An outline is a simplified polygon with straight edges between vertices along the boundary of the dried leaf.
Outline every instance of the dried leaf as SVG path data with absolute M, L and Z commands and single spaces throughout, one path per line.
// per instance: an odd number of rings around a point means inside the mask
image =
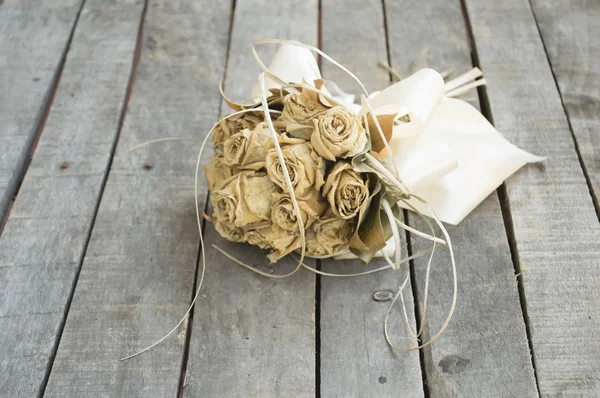
M 371 194 L 369 201 L 368 207 L 365 207 L 365 212 L 360 211 L 359 215 L 357 228 L 350 240 L 350 251 L 355 255 L 367 263 L 381 250 L 386 246 L 386 243 L 392 235 L 392 230 L 386 214 L 381 208 L 381 203 L 384 197 L 389 199 L 390 194 L 382 183 L 376 173 L 367 172 L 369 177 L 369 187 Z M 392 207 L 392 211 L 396 217 L 400 217 L 400 208 L 395 204 Z M 396 203 L 393 199 L 391 203 Z
M 378 153 L 384 149 L 385 149 L 385 144 L 382 140 L 376 125 L 370 113 L 369 113 L 367 117 L 371 141 L 371 146 L 373 151 Z M 389 143 L 392 137 L 393 130 L 394 124 L 394 120 L 397 115 L 396 113 L 392 114 L 384 114 L 376 116 L 384 136 L 387 142 Z

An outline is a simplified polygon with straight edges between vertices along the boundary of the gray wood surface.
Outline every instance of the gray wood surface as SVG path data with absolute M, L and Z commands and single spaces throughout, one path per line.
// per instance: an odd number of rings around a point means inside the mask
M 498 198 L 495 192 L 457 227 L 447 226 L 454 247 L 458 273 L 458 298 L 456 310 L 449 326 L 437 341 L 422 352 L 430 395 L 436 397 L 505 397 L 514 396 L 525 397 L 537 395 L 531 360 L 529 355 L 525 325 L 520 305 L 515 274 Z M 415 2 L 413 7 L 402 6 L 395 2 L 386 2 L 391 58 L 392 64 L 404 77 L 427 65 L 440 71 L 454 68 L 455 75 L 468 71 L 472 66 L 467 33 L 461 10 L 460 1 Z M 452 294 L 450 258 L 446 249 L 437 251 L 432 267 L 427 322 L 431 336 L 438 330 L 447 315 Z M 428 256 L 414 260 L 420 304 L 422 310 L 425 272 Z M 412 235 L 411 240 L 414 253 L 426 249 L 430 243 Z M 424 232 L 429 228 L 416 215 L 409 213 L 409 222 Z M 466 96 L 477 98 L 477 91 L 473 90 Z M 401 24 L 399 20 L 411 22 Z
M 201 298 L 194 311 L 190 348 L 183 396 L 192 397 L 204 396 L 227 397 L 306 397 L 315 395 L 315 275 L 303 270 L 284 280 L 274 280 L 252 273 L 229 260 L 209 245 L 214 243 L 247 262 L 253 264 L 267 264 L 266 252 L 243 244 L 233 244 L 222 239 L 211 224 L 206 225 L 207 262 L 206 278 Z M 293 39 L 317 45 L 317 2 L 302 0 L 279 2 L 268 2 L 248 0 L 237 0 L 224 91 L 232 98 L 246 101 L 260 71 L 252 57 L 251 46 L 255 40 L 271 38 Z M 295 264 L 291 257 L 272 266 L 275 273 L 282 274 L 290 271 Z M 267 64 L 277 47 L 258 48 Z M 205 81 L 211 88 L 216 87 L 218 79 Z M 230 113 L 229 109 L 223 104 L 221 110 L 223 114 Z M 197 133 L 205 135 L 206 129 Z M 316 261 L 306 261 L 313 266 Z
M 219 80 L 224 70 L 230 5 L 215 1 L 208 4 L 162 1 L 149 1 L 144 26 L 141 58 L 135 77 L 135 83 L 113 162 L 47 389 L 46 396 L 93 396 L 160 397 L 177 395 L 187 328 L 182 328 L 153 350 L 122 363 L 119 358 L 139 350 L 159 339 L 177 323 L 190 304 L 198 249 L 198 239 L 193 202 L 193 176 L 198 145 L 176 141 L 156 144 L 132 153 L 128 150 L 136 144 L 161 137 L 194 135 L 207 130 L 218 113 L 219 93 L 213 82 Z M 125 2 L 116 8 L 112 19 L 138 20 L 142 6 Z M 134 38 L 138 25 L 131 31 Z M 126 14 L 132 6 L 135 12 Z
M 332 397 L 345 396 L 459 397 L 600 396 L 600 243 L 598 194 L 600 188 L 598 44 L 600 5 L 594 0 L 508 0 L 501 2 L 462 0 L 425 2 L 310 0 L 266 1 L 74 0 L 56 1 L 0 0 L 0 392 L 0 396 L 105 396 Z M 217 89 L 222 77 L 229 98 L 246 101 L 260 71 L 249 51 L 255 39 L 288 38 L 316 45 L 356 73 L 371 91 L 387 87 L 390 75 L 376 65 L 387 58 L 403 77 L 425 66 L 462 71 L 471 68 L 471 50 L 489 82 L 481 105 L 507 139 L 528 151 L 549 157 L 543 164 L 525 167 L 505 183 L 506 203 L 493 194 L 457 227 L 450 227 L 459 271 L 458 305 L 449 327 L 433 346 L 419 352 L 394 352 L 386 345 L 382 325 L 389 302 L 373 301 L 375 291 L 396 290 L 405 273 L 391 271 L 354 278 L 317 277 L 304 269 L 284 281 L 268 279 L 245 270 L 209 246 L 213 243 L 263 270 L 284 274 L 296 265 L 292 257 L 271 267 L 260 249 L 223 240 L 208 222 L 205 227 L 207 270 L 199 300 L 193 314 L 175 334 L 149 352 L 124 362 L 118 360 L 158 340 L 178 322 L 192 300 L 199 250 L 194 204 L 194 169 L 199 143 L 173 141 L 154 144 L 130 154 L 132 145 L 169 136 L 204 136 L 220 114 L 229 112 Z M 437 331 L 447 311 L 451 292 L 449 258 L 442 250 L 433 264 L 427 336 Z M 359 88 L 349 77 L 323 60 L 324 77 L 359 95 Z M 368 269 L 358 261 L 321 261 L 324 272 L 347 273 Z M 391 316 L 393 341 L 409 345 L 399 305 Z M 421 300 L 426 257 L 414 262 L 417 297 Z M 200 208 L 204 209 L 208 193 L 204 177 L 200 178 Z M 414 322 L 413 291 L 405 290 L 410 320 Z M 413 253 L 426 247 L 424 240 L 409 238 Z M 267 63 L 277 46 L 258 48 Z M 419 218 L 409 214 L 409 223 L 425 230 Z M 465 24 L 470 21 L 474 38 L 472 44 Z M 375 260 L 368 268 L 384 264 Z
M 83 0 L 57 0 L 40 2 L 35 0 L 7 0 L 0 3 L 0 93 L 0 140 L 1 144 L 0 157 L 0 225 L 22 179 L 39 126 L 43 123 L 44 115 L 55 83 L 58 79 L 69 39 Z
M 0 345 L 2 352 L 0 363 L 0 396 L 33 396 L 44 389 L 46 372 L 50 370 L 68 306 L 87 241 L 115 139 L 129 79 L 142 5 L 130 3 L 99 7 L 102 2 L 89 0 L 82 11 L 59 87 L 42 135 L 0 240 Z
M 506 182 L 517 249 L 523 274 L 524 289 L 531 331 L 537 379 L 542 396 L 598 396 L 600 391 L 600 309 L 597 304 L 600 300 L 599 254 L 600 228 L 560 99 L 528 1 L 524 0 L 512 0 L 485 4 L 475 1 L 466 1 L 480 62 L 489 82 L 487 90 L 495 125 L 509 139 L 520 147 L 548 158 L 542 165 L 525 168 Z
M 597 39 L 600 35 L 600 2 L 593 0 L 582 0 L 566 2 L 557 0 L 535 0 L 531 3 L 549 60 L 560 91 L 563 105 L 566 109 L 572 131 L 578 143 L 578 151 L 584 164 L 592 186 L 597 213 L 600 218 L 600 210 L 598 202 L 600 193 L 600 123 L 600 72 L 597 66 L 600 61 L 600 45 Z
M 409 353 L 392 351 L 387 344 L 383 332 L 383 324 L 390 302 L 378 302 L 372 299 L 375 292 L 386 290 L 396 292 L 406 275 L 404 270 L 396 271 L 389 270 L 360 277 L 344 278 L 320 276 L 321 395 L 325 397 L 423 397 L 423 384 L 418 350 Z M 382 2 L 378 0 L 362 1 L 329 1 L 322 2 L 322 50 L 355 73 L 370 92 L 387 87 L 390 82 L 389 74 L 377 66 L 379 60 L 387 61 L 386 38 Z M 347 261 L 321 260 L 322 271 L 341 274 L 359 272 L 385 265 L 385 260 L 374 260 L 367 266 L 360 260 Z M 361 90 L 353 79 L 324 59 L 321 65 L 325 79 L 336 82 L 342 89 L 360 96 Z M 407 347 L 413 343 L 405 328 L 399 301 L 389 326 L 396 342 Z M 414 307 L 410 284 L 404 292 L 411 321 L 414 327 Z

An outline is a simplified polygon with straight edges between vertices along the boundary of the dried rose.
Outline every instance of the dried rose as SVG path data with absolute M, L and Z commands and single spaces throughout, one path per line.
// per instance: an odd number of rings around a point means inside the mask
M 223 162 L 223 153 L 213 153 L 211 161 L 204 166 L 204 170 L 208 183 L 209 190 L 213 191 L 220 188 L 223 182 L 235 174 L 234 170 Z
M 286 255 L 301 247 L 302 243 L 298 235 L 292 232 L 281 229 L 278 225 L 273 225 L 272 230 L 270 245 L 273 251 L 267 256 L 273 264 Z
M 247 173 L 242 174 L 240 188 L 240 192 L 243 199 L 242 203 L 245 204 L 237 210 L 244 212 L 248 211 L 262 220 L 269 220 L 271 217 L 271 212 L 272 208 L 271 199 L 272 195 L 276 192 L 276 187 L 265 172 L 249 174 Z
M 233 224 L 236 219 L 236 209 L 238 205 L 239 197 L 239 186 L 240 176 L 239 174 L 224 181 L 220 189 L 216 190 L 211 193 L 210 198 L 214 211 L 214 216 L 218 222 L 223 222 L 229 224 Z
M 325 183 L 323 190 L 323 194 L 327 199 L 334 214 L 343 219 L 351 219 L 357 215 L 362 206 L 368 206 L 369 190 L 368 185 L 361 176 L 360 174 L 353 170 L 351 165 L 344 161 L 340 161 L 331 169 Z
M 314 234 L 315 243 L 311 243 L 311 249 L 317 251 L 323 251 L 328 254 L 331 255 L 340 249 L 340 247 L 348 244 L 350 236 L 354 229 L 354 225 L 351 221 L 342 219 L 332 214 L 330 214 L 318 220 L 312 225 L 312 230 Z
M 328 109 L 318 102 L 313 100 L 307 95 L 299 93 L 287 94 L 283 101 L 284 106 L 282 114 L 276 122 L 277 126 L 286 130 L 292 137 L 301 138 L 305 140 L 309 140 L 314 129 L 313 119 Z
M 271 243 L 273 236 L 273 232 L 272 227 L 273 226 L 269 225 L 264 227 L 253 229 L 247 230 L 245 233 L 245 239 L 248 243 L 259 247 L 262 249 L 267 249 L 271 248 Z
M 219 233 L 222 237 L 230 241 L 237 242 L 244 242 L 245 240 L 244 235 L 244 231 L 240 228 L 233 225 L 227 222 L 221 221 L 222 222 L 217 221 L 215 224 L 215 228 Z
M 344 220 L 337 217 L 328 210 L 323 218 L 316 220 L 309 229 L 305 231 L 305 245 L 307 254 L 319 256 L 326 255 L 332 255 L 348 245 L 350 237 L 354 229 L 354 223 L 349 220 Z M 274 262 L 295 250 L 301 249 L 302 243 L 297 233 L 292 234 L 288 231 L 282 230 L 277 231 L 278 226 L 273 224 L 273 235 L 278 238 L 271 248 L 279 249 L 267 256 Z
M 319 190 L 324 183 L 325 163 L 312 149 L 311 145 L 303 140 L 289 137 L 285 135 L 280 135 L 279 141 L 292 184 L 296 196 L 301 197 L 312 193 L 313 188 Z M 266 164 L 267 172 L 273 182 L 286 192 L 288 191 L 283 169 L 277 152 L 271 141 L 266 157 Z
M 265 173 L 258 173 L 245 171 L 229 178 L 224 181 L 221 188 L 214 191 L 211 196 L 211 200 L 214 210 L 214 214 L 218 222 L 223 222 L 234 225 L 238 227 L 243 227 L 256 224 L 270 219 L 271 215 L 271 195 L 276 191 L 276 187 Z
M 298 219 L 290 194 L 284 193 L 282 194 L 273 194 L 273 202 L 271 216 L 273 223 L 286 230 L 291 231 L 298 231 L 299 227 Z M 304 229 L 308 228 L 326 209 L 327 205 L 317 190 L 313 190 L 313 194 L 304 200 L 297 199 L 297 201 Z
M 259 123 L 253 130 L 245 129 L 231 136 L 223 145 L 223 162 L 231 167 L 236 167 L 242 169 L 258 170 L 265 167 L 265 146 L 272 137 L 271 131 L 265 123 Z
M 242 130 L 247 129 L 251 130 L 255 128 L 257 124 L 265 120 L 261 112 L 248 112 L 228 118 L 223 117 L 220 121 L 218 126 L 213 130 L 212 137 L 213 147 L 220 149 L 223 149 L 223 144 L 233 135 Z
M 335 106 L 320 115 L 313 122 L 315 127 L 311 137 L 311 143 L 318 154 L 322 157 L 329 160 L 334 161 L 338 158 L 345 158 L 353 156 L 363 151 L 367 142 L 367 137 L 366 132 L 357 116 L 352 113 L 342 106 Z
M 325 245 L 324 245 L 317 239 L 315 231 L 310 229 L 305 232 L 306 248 L 306 253 L 313 256 L 321 256 L 329 254 Z

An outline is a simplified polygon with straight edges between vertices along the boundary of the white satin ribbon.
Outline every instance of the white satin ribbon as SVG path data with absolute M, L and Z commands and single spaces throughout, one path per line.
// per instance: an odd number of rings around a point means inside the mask
M 455 225 L 459 223 L 506 179 L 527 163 L 540 161 L 545 159 L 526 152 L 513 145 L 496 130 L 479 111 L 466 102 L 451 98 L 443 98 L 424 131 L 415 141 L 404 140 L 401 146 L 404 153 L 413 151 L 412 157 L 423 160 L 424 165 L 421 179 L 411 180 L 408 172 L 406 176 L 406 184 L 412 192 L 427 201 L 442 221 Z M 430 156 L 436 145 L 445 147 L 450 151 L 444 156 Z M 420 203 L 413 201 L 412 205 L 424 214 L 430 215 L 428 209 Z M 413 168 L 419 160 L 409 160 L 406 163 Z M 402 153 L 397 151 L 394 155 L 398 161 Z M 455 161 L 456 168 L 452 169 L 449 163 Z

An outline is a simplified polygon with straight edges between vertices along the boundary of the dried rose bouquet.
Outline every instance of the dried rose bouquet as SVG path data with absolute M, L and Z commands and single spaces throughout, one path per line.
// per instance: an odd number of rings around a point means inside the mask
M 405 261 L 429 253 L 426 271 L 422 320 L 415 331 L 409 324 L 403 294 L 410 277 L 407 273 L 388 309 L 384 324 L 385 337 L 389 345 L 397 349 L 388 336 L 388 317 L 398 297 L 402 304 L 407 327 L 418 344 L 408 349 L 417 349 L 432 343 L 448 325 L 456 304 L 457 295 L 456 268 L 451 241 L 443 223 L 457 224 L 505 180 L 525 164 L 543 160 L 512 145 L 472 106 L 456 97 L 486 82 L 477 68 L 447 82 L 433 69 L 423 69 L 379 92 L 369 93 L 355 75 L 317 48 L 293 41 L 266 40 L 256 43 L 252 50 L 256 60 L 263 70 L 251 95 L 253 103 L 237 104 L 222 96 L 233 112 L 222 117 L 212 128 L 200 150 L 196 167 L 196 209 L 200 240 L 204 247 L 198 200 L 198 175 L 202 151 L 207 141 L 212 138 L 213 157 L 204 167 L 214 214 L 206 216 L 223 238 L 235 242 L 244 242 L 269 250 L 268 257 L 272 263 L 293 252 L 300 254 L 296 269 L 285 275 L 270 275 L 232 256 L 217 246 L 213 246 L 238 264 L 267 277 L 280 278 L 292 275 L 301 267 L 326 276 L 357 276 L 390 269 L 398 270 Z M 448 249 L 453 278 L 449 312 L 439 329 L 426 343 L 419 340 L 425 324 L 430 266 L 436 247 L 441 245 Z M 303 259 L 307 257 L 341 259 L 358 258 L 368 263 L 375 256 L 383 256 L 388 266 L 348 275 L 326 273 L 304 264 Z M 360 105 L 354 103 L 354 96 L 323 80 L 312 51 L 340 68 L 355 80 L 363 91 Z M 432 243 L 430 249 L 402 258 L 400 229 Z M 150 349 L 174 332 L 186 318 L 198 297 L 206 269 L 205 250 L 203 246 L 200 278 L 195 296 L 186 314 L 168 334 L 150 346 L 125 358 L 130 358 Z M 404 223 L 400 213 L 402 208 L 417 212 L 429 227 L 429 232 L 419 231 Z M 254 50 L 256 45 L 268 43 L 281 45 L 268 68 Z M 436 236 L 434 225 L 442 232 L 443 239 Z
M 212 131 L 213 157 L 204 169 L 210 191 L 214 213 L 209 219 L 223 238 L 236 242 L 246 242 L 269 250 L 268 258 L 274 262 L 294 251 L 313 257 L 360 258 L 367 262 L 375 255 L 384 256 L 393 268 L 398 268 L 401 261 L 398 228 L 414 231 L 402 223 L 399 213 L 402 207 L 433 217 L 443 230 L 440 220 L 456 224 L 507 177 L 527 162 L 540 160 L 507 143 L 474 107 L 453 97 L 485 82 L 477 68 L 447 83 L 433 70 L 425 69 L 383 91 L 362 97 L 362 106 L 353 103 L 353 96 L 343 93 L 334 85 L 338 95 L 332 95 L 325 85 L 309 46 L 294 42 L 272 40 L 267 42 L 283 43 L 268 69 L 253 52 L 265 71 L 259 78 L 260 84 L 251 92 L 256 103 L 243 105 L 225 99 L 234 112 L 223 117 Z M 473 125 L 478 129 L 479 137 L 465 137 L 456 126 L 468 134 Z M 349 73 L 345 68 L 317 50 L 313 49 Z M 422 234 L 434 241 L 434 235 Z M 388 258 L 395 252 L 395 262 Z

